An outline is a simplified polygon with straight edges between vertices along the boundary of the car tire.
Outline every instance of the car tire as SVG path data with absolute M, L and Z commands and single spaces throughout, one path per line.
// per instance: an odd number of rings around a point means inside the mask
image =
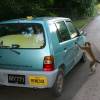
M 86 56 L 84 52 L 80 60 L 81 63 L 85 63 L 86 61 Z
M 52 92 L 53 96 L 57 97 L 61 96 L 63 90 L 64 80 L 64 74 L 62 70 L 61 69 L 58 73 L 56 80 L 52 88 Z

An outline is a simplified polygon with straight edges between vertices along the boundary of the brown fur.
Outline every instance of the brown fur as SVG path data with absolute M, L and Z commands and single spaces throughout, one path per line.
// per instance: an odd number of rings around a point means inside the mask
M 76 43 L 80 49 L 84 51 L 86 55 L 87 57 L 88 55 L 87 59 L 88 57 L 91 58 L 90 64 L 90 68 L 93 73 L 95 70 L 95 66 L 96 62 L 99 63 L 100 63 L 95 57 L 95 55 L 94 55 L 92 50 L 91 45 L 88 41 L 87 43 L 86 41 L 85 46 L 80 46 L 80 45 Z

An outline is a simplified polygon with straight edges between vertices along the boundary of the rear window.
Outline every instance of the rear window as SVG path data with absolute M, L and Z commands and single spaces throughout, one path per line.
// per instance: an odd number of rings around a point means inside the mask
M 40 24 L 30 24 L 26 23 L 28 24 L 4 24 L 0 25 L 0 47 L 5 48 L 5 47 L 7 48 L 11 48 L 15 47 L 18 48 L 16 47 L 21 48 L 43 48 L 44 46 L 44 42 L 45 44 L 44 39 L 44 33 L 43 26 Z

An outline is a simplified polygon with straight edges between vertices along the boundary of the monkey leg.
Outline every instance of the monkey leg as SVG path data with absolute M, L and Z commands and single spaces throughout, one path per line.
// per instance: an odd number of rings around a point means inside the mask
M 95 72 L 96 70 L 96 65 L 95 61 L 91 61 L 90 64 L 90 68 L 91 72 Z

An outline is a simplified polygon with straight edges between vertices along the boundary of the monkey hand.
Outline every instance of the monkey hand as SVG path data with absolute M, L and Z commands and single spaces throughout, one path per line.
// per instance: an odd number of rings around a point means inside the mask
M 78 44 L 76 41 L 75 44 Z

